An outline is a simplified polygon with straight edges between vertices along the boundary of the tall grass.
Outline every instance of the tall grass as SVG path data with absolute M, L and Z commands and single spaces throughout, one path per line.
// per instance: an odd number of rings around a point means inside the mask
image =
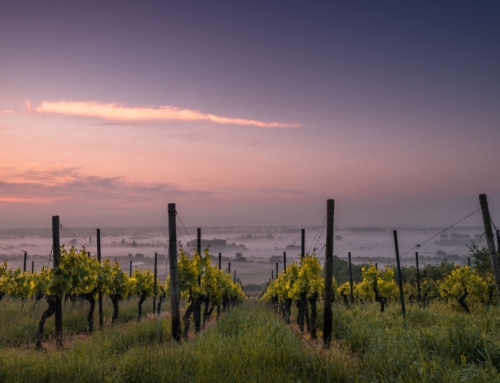
M 58 381 L 77 382 L 111 381 L 122 382 L 390 382 L 486 382 L 499 381 L 500 353 L 498 334 L 500 309 L 474 307 L 473 314 L 467 316 L 440 303 L 433 304 L 428 308 L 408 307 L 406 322 L 401 319 L 399 308 L 394 303 L 381 315 L 376 304 L 366 304 L 347 309 L 342 306 L 334 306 L 334 346 L 328 351 L 311 347 L 289 329 L 271 308 L 260 302 L 248 301 L 223 315 L 217 323 L 193 339 L 178 344 L 171 339 L 169 318 L 162 321 L 158 338 L 158 321 L 146 319 L 139 323 L 132 321 L 125 326 L 108 327 L 85 340 L 74 342 L 71 348 L 60 351 L 37 352 L 5 347 L 1 349 L 0 368 L 0 381 L 16 382 L 20 381 L 47 382 Z M 317 318 L 321 327 L 322 312 Z
M 28 299 L 24 304 L 5 296 L 0 303 L 0 347 L 27 345 L 29 338 L 35 339 L 39 321 L 43 312 L 47 309 L 48 305 L 44 298 L 38 302 Z M 63 306 L 63 327 L 65 336 L 69 336 L 88 332 L 88 312 L 91 305 L 86 301 L 78 302 L 74 305 L 68 300 Z M 132 297 L 130 299 L 121 301 L 119 305 L 119 315 L 115 322 L 117 325 L 138 319 L 138 309 L 137 304 L 140 298 Z M 103 298 L 103 309 L 105 326 L 110 326 L 111 318 L 113 314 L 112 301 L 108 298 Z M 45 325 L 44 340 L 55 338 L 55 316 L 48 318 Z M 150 297 L 143 305 L 143 316 L 153 312 L 153 301 Z M 97 301 L 94 313 L 94 328 L 98 330 L 99 318 Z M 164 301 L 163 311 L 170 311 L 170 302 Z

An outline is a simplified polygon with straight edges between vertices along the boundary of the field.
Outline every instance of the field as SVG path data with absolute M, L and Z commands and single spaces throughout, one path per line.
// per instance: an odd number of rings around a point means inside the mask
M 31 313 L 36 307 L 35 302 L 27 302 L 21 312 L 21 303 L 7 299 L 0 302 L 1 338 L 0 380 L 12 382 L 48 382 L 52 381 L 85 382 L 103 381 L 214 382 L 222 381 L 233 382 L 387 382 L 391 381 L 428 382 L 500 381 L 497 371 L 500 367 L 499 308 L 471 304 L 471 315 L 462 314 L 461 308 L 441 302 L 432 303 L 425 309 L 416 304 L 408 306 L 406 322 L 402 320 L 399 305 L 392 304 L 381 314 L 376 303 L 361 304 L 349 307 L 334 303 L 334 340 L 329 350 L 323 349 L 321 340 L 315 341 L 300 333 L 295 323 L 296 312 L 292 310 L 291 324 L 287 325 L 270 305 L 254 300 L 247 300 L 223 315 L 219 321 L 213 321 L 198 335 L 190 334 L 189 339 L 178 344 L 171 339 L 169 316 L 165 315 L 159 328 L 157 319 L 149 314 L 140 322 L 135 321 L 135 303 L 133 298 L 122 305 L 122 322 L 112 327 L 107 320 L 102 331 L 97 331 L 92 335 L 87 335 L 85 316 L 87 302 L 69 312 L 72 303 L 64 304 L 65 326 L 65 344 L 62 350 L 57 349 L 53 340 L 54 318 L 49 318 L 46 325 L 45 353 L 27 349 L 29 331 L 33 323 Z M 322 314 L 320 309 L 317 322 L 318 328 L 322 326 Z M 151 310 L 151 299 L 144 304 L 145 311 Z M 111 305 L 105 300 L 108 319 Z

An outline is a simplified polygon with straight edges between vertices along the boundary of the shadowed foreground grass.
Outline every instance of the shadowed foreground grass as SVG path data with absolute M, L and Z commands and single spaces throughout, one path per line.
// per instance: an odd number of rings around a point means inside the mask
M 43 313 L 49 307 L 45 299 L 35 302 L 29 298 L 24 304 L 5 296 L 0 302 L 0 347 L 17 346 L 27 345 L 30 337 L 35 340 L 39 322 Z M 65 336 L 88 333 L 88 315 L 90 304 L 86 301 L 77 302 L 74 306 L 69 300 L 63 304 L 63 326 Z M 136 321 L 138 316 L 138 297 L 132 297 L 119 302 L 119 314 L 115 324 L 119 325 L 131 321 Z M 105 296 L 103 303 L 104 323 L 106 328 L 110 326 L 113 309 L 111 300 Z M 55 338 L 55 315 L 46 320 L 44 335 L 44 341 Z M 143 317 L 153 312 L 153 301 L 150 297 L 143 303 Z M 94 328 L 99 329 L 98 302 L 94 312 Z M 162 311 L 170 311 L 170 302 L 166 299 Z
M 339 308 L 344 345 L 342 353 L 337 349 L 328 352 L 316 351 L 291 332 L 269 307 L 260 302 L 250 301 L 225 314 L 219 322 L 191 341 L 184 341 L 179 345 L 171 340 L 169 319 L 163 321 L 158 339 L 158 320 L 146 320 L 140 323 L 131 322 L 125 326 L 105 329 L 102 334 L 97 333 L 88 340 L 74 343 L 71 349 L 61 352 L 51 351 L 44 353 L 7 348 L 0 349 L 0 381 L 17 382 L 21 381 L 42 382 L 60 381 L 73 382 L 117 381 L 180 382 L 394 382 L 400 381 L 417 382 L 484 382 L 499 381 L 497 360 L 499 356 L 497 339 L 492 335 L 499 327 L 498 316 L 476 317 L 430 309 L 418 313 L 416 308 L 409 308 L 409 323 L 406 329 L 398 316 L 396 306 L 382 315 L 376 312 L 378 307 L 369 305 L 352 309 Z M 340 335 L 336 326 L 334 336 Z

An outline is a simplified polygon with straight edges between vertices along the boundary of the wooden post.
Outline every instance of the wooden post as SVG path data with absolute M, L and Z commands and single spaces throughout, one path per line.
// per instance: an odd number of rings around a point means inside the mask
M 60 225 L 59 220 L 59 216 L 53 216 L 52 219 L 53 252 L 54 255 L 53 260 L 53 269 L 58 268 L 60 263 L 60 240 L 59 231 Z M 55 321 L 56 342 L 57 346 L 63 347 L 63 332 L 62 309 L 62 297 L 56 296 Z
M 301 229 L 301 257 L 302 259 L 305 255 L 305 229 Z
M 132 260 L 130 260 L 130 266 L 129 273 L 129 277 L 132 277 Z
M 201 329 L 201 301 L 199 296 L 197 299 L 198 304 L 196 305 L 195 306 L 194 320 L 195 324 L 195 332 L 198 333 Z M 200 260 L 202 259 L 201 248 L 201 228 L 197 228 L 197 249 Z M 198 285 L 201 286 L 201 273 L 198 277 Z
M 229 261 L 228 266 L 228 273 L 230 276 L 231 270 L 231 264 Z
M 34 272 L 34 261 L 32 261 L 32 275 Z
M 176 207 L 175 203 L 168 204 L 169 240 L 169 257 L 170 279 L 171 305 L 172 327 L 172 336 L 176 341 L 180 342 L 181 338 L 181 325 L 180 302 L 180 297 L 177 264 L 177 250 L 176 227 Z
M 158 255 L 155 251 L 154 264 L 154 287 L 153 306 L 153 314 L 156 314 L 156 304 L 157 286 L 157 259 Z
M 492 263 L 493 274 L 495 279 L 495 283 L 497 292 L 497 296 L 500 302 L 500 271 L 498 259 L 498 256 L 496 252 L 495 245 L 492 228 L 487 198 L 485 194 L 481 194 L 479 197 L 482 214 L 487 243 L 490 254 L 490 258 Z
M 24 261 L 23 272 L 26 272 L 27 260 L 27 253 L 28 252 L 24 251 Z
M 323 333 L 323 339 L 325 346 L 329 346 L 331 341 L 332 331 L 332 301 L 333 293 L 332 289 L 333 267 L 333 245 L 334 211 L 334 200 L 330 198 L 327 202 L 327 216 L 326 231 L 325 276 L 324 299 L 324 310 Z
M 234 276 L 233 283 L 236 284 L 236 270 L 234 270 Z
M 496 230 L 497 244 L 497 250 L 500 250 L 500 230 L 498 229 Z
M 286 274 L 286 267 L 287 269 L 286 260 L 286 252 L 283 253 L 284 264 L 283 271 L 284 269 L 283 273 Z
M 378 265 L 379 264 L 375 263 L 376 270 L 378 270 Z
M 470 257 L 468 257 L 468 266 L 470 267 L 471 266 Z
M 352 271 L 351 257 L 351 253 L 349 251 L 348 253 L 349 268 L 350 286 L 351 304 L 354 304 L 353 284 Z
M 276 262 L 276 279 L 278 279 L 279 270 L 278 267 L 278 262 Z
M 201 252 L 201 228 L 197 228 L 197 250 L 201 260 L 202 257 Z
M 400 300 L 403 319 L 405 319 L 405 314 L 406 316 L 405 310 L 404 293 L 403 288 L 401 271 L 400 264 L 399 251 L 397 235 L 397 231 L 395 229 L 393 232 L 396 256 L 397 266 L 398 278 L 398 282 L 400 294 Z
M 420 281 L 419 270 L 419 265 L 418 252 L 415 253 L 416 259 L 416 267 L 417 275 L 416 273 L 417 281 L 417 297 L 419 303 L 421 299 Z
M 275 271 L 271 270 L 272 273 L 271 280 L 274 280 L 274 272 Z
M 103 326 L 103 307 L 102 294 L 99 290 L 98 302 L 99 310 L 99 325 L 101 329 Z M 101 264 L 101 243 L 100 230 L 98 227 L 97 232 L 97 257 L 100 264 Z
M 221 270 L 222 257 L 220 252 L 219 254 L 218 263 L 218 269 Z M 219 319 L 221 311 L 221 309 L 220 305 L 217 305 L 217 319 Z

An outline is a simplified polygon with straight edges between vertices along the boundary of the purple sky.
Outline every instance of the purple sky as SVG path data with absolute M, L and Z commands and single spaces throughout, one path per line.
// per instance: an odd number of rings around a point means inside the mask
M 319 225 L 324 215 L 327 197 L 336 199 L 338 225 L 447 225 L 478 208 L 478 193 L 487 193 L 494 216 L 500 221 L 500 37 L 500 4 L 496 1 L 413 1 L 308 2 L 298 1 L 72 2 L 2 2 L 0 12 L 0 227 L 49 226 L 52 214 L 74 226 L 137 226 L 166 224 L 166 203 L 175 202 L 188 225 Z M 480 224 L 479 217 L 465 223 Z

